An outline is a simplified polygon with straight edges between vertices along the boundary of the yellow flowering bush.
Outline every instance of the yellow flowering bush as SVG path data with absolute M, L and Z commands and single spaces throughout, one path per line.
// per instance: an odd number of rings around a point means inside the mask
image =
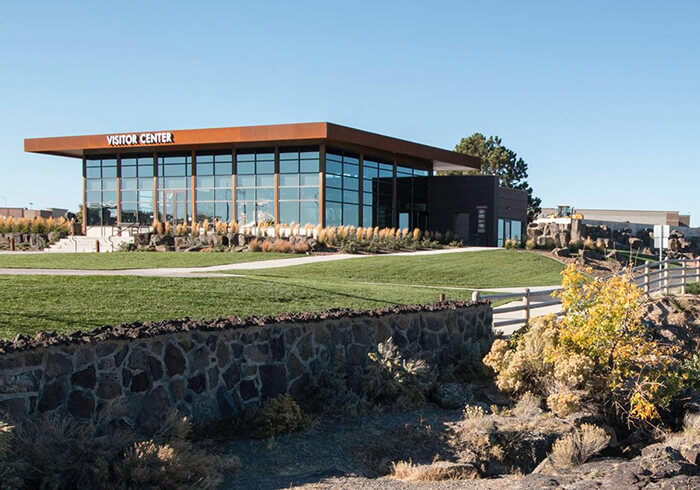
M 560 319 L 550 316 L 533 320 L 527 332 L 511 341 L 496 340 L 483 363 L 495 371 L 497 387 L 516 396 L 528 391 L 544 395 L 549 393 L 548 406 L 556 413 L 569 413 L 577 408 L 583 400 L 581 394 L 606 406 L 612 406 L 618 414 L 632 424 L 654 420 L 660 417 L 660 413 L 683 388 L 684 378 L 688 376 L 681 367 L 682 358 L 677 348 L 654 339 L 647 327 L 642 322 L 642 292 L 627 275 L 614 276 L 606 280 L 594 278 L 584 270 L 571 263 L 563 272 L 562 290 L 555 294 L 561 298 L 565 315 Z

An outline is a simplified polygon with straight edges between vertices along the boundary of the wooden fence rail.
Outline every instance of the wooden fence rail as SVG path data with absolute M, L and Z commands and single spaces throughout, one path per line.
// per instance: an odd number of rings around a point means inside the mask
M 637 285 L 642 288 L 645 295 L 649 296 L 659 293 L 666 295 L 677 293 L 686 294 L 688 284 L 700 282 L 700 260 L 694 259 L 667 259 L 659 262 L 651 262 L 616 273 L 614 275 L 621 275 L 629 272 Z M 561 304 L 561 300 L 551 298 L 558 288 L 534 292 L 527 288 L 521 293 L 512 293 L 488 295 L 483 295 L 476 290 L 472 295 L 472 301 L 487 300 L 492 302 L 506 300 L 521 301 L 521 304 L 510 306 L 500 306 L 493 309 L 494 317 L 499 314 L 523 311 L 522 318 L 494 321 L 493 327 L 503 327 L 512 325 L 525 324 L 530 320 L 533 310 Z M 604 277 L 609 278 L 612 274 Z

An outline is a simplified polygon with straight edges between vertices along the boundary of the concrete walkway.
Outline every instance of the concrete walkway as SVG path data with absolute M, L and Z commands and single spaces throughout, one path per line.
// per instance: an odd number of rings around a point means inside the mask
M 465 247 L 458 248 L 408 252 L 380 255 L 359 255 L 347 254 L 315 255 L 291 258 L 228 264 L 214 266 L 200 267 L 137 269 L 101 270 L 57 269 L 0 268 L 0 275 L 40 275 L 63 276 L 132 276 L 155 277 L 223 277 L 219 272 L 232 271 L 246 271 L 285 267 L 353 259 L 357 260 L 370 257 L 402 257 L 436 255 L 470 252 L 501 250 L 494 247 Z

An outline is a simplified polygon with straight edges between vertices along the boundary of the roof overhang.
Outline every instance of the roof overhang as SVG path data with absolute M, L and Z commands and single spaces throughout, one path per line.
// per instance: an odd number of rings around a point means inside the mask
M 324 142 L 328 144 L 349 145 L 378 150 L 387 154 L 432 162 L 434 170 L 460 170 L 481 168 L 478 158 L 435 147 L 325 122 L 306 123 L 201 129 L 152 131 L 41 138 L 29 138 L 24 140 L 24 149 L 28 152 L 79 158 L 91 153 L 118 152 L 169 151 L 216 148 L 238 145 L 300 145 Z

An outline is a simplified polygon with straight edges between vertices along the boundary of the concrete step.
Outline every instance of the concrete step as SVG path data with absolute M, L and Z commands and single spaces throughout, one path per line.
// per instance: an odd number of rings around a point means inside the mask
M 109 252 L 118 251 L 121 243 L 132 243 L 134 238 L 129 236 L 99 237 L 70 236 L 62 239 L 48 247 L 45 251 L 57 253 L 78 253 L 93 252 L 97 251 L 97 244 L 99 241 L 99 252 Z

